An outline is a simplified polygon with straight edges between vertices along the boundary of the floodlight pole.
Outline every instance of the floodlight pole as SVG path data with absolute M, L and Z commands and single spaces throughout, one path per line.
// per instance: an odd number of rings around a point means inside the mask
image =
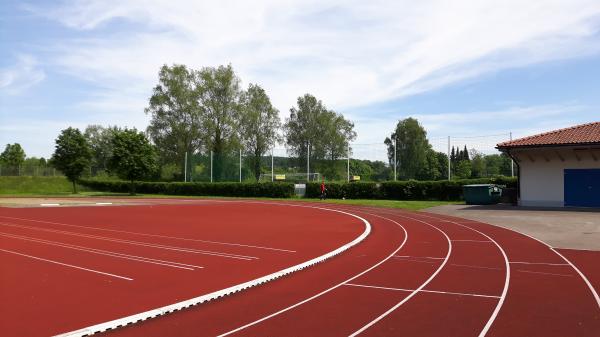
M 308 141 L 307 152 L 307 182 L 311 181 L 310 180 L 310 141 Z
M 187 151 L 185 152 L 184 167 L 184 182 L 187 182 Z
M 514 162 L 511 157 L 511 177 L 514 177 Z M 510 132 L 509 135 L 510 135 L 509 138 L 510 136 L 510 141 L 512 141 L 512 132 Z
M 272 148 L 271 157 L 271 182 L 275 181 L 274 180 L 274 163 L 273 150 Z
M 397 140 L 395 135 L 394 138 L 394 142 L 395 140 L 394 147 L 394 181 L 398 180 L 397 179 Z
M 210 154 L 210 181 L 212 184 L 213 180 L 213 152 L 211 149 Z
M 350 161 L 350 155 L 349 142 L 347 145 L 347 181 L 350 182 L 350 167 L 349 169 Z
M 451 178 L 450 176 L 451 174 L 451 166 L 450 149 L 450 136 L 448 136 L 448 142 L 447 146 L 448 148 L 447 152 L 448 160 L 448 180 L 452 179 Z

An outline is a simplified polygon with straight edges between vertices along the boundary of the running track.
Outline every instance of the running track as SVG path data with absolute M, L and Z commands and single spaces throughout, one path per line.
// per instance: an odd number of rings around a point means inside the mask
M 373 208 L 327 205 L 326 207 L 351 213 L 368 220 L 372 227 L 371 233 L 363 242 L 326 262 L 258 287 L 252 288 L 225 298 L 113 331 L 108 334 L 127 336 L 353 336 L 598 336 L 600 332 L 600 302 L 597 295 L 599 285 L 597 252 L 557 251 L 529 237 L 501 228 L 473 221 L 425 213 Z

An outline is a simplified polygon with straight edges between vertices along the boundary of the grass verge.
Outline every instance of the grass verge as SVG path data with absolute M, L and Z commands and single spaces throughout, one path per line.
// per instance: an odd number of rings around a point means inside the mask
M 48 177 L 38 176 L 34 177 L 30 176 L 0 176 L 0 195 L 5 196 L 34 196 L 38 195 L 43 196 L 47 196 L 51 195 L 58 196 L 65 196 L 72 195 L 72 185 L 64 176 L 54 177 Z M 78 185 L 78 189 L 83 191 L 87 190 L 82 186 Z

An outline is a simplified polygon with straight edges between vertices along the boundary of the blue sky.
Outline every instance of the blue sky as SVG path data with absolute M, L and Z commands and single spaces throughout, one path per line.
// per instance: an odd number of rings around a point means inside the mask
M 435 148 L 445 149 L 447 136 L 451 136 L 454 143 L 489 152 L 497 142 L 505 140 L 510 132 L 517 137 L 600 119 L 600 2 L 583 0 L 557 1 L 452 1 L 395 2 L 383 1 L 236 1 L 204 2 L 180 0 L 132 1 L 8 1 L 0 5 L 0 144 L 20 142 L 29 156 L 50 156 L 57 133 L 69 126 L 83 128 L 90 124 L 113 125 L 145 128 L 149 118 L 143 113 L 161 64 L 182 63 L 195 68 L 231 63 L 245 85 L 258 82 L 266 89 L 284 119 L 297 97 L 307 92 L 315 95 L 327 105 L 354 121 L 360 144 L 380 144 L 398 119 L 415 116 L 426 128 Z M 385 158 L 381 145 L 355 145 L 356 157 Z

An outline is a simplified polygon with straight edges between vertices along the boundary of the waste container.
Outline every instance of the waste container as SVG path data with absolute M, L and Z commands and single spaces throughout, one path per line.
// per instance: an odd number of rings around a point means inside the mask
M 499 186 L 492 184 L 474 184 L 470 185 L 463 185 L 463 194 L 467 205 L 484 205 L 495 204 L 499 202 L 501 196 L 502 190 Z

